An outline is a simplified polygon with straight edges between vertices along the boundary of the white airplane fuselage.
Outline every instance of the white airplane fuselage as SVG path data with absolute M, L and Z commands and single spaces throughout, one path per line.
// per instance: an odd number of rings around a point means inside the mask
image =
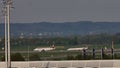
M 82 47 L 80 48 L 70 48 L 66 50 L 69 51 L 77 51 L 85 49 L 85 50 L 89 48 L 87 47 Z
M 56 49 L 54 48 L 47 47 L 45 48 L 35 48 L 34 51 L 38 51 L 39 52 L 44 51 L 48 51 Z

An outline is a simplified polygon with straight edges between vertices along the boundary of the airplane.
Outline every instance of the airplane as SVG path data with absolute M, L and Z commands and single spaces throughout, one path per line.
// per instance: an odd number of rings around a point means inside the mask
M 48 51 L 56 49 L 55 48 L 53 44 L 52 47 L 48 47 L 40 48 L 35 48 L 34 51 L 40 52 L 44 51 Z
M 84 50 L 88 49 L 88 47 L 83 47 L 79 48 L 70 48 L 66 50 L 69 51 L 80 51 L 84 49 L 86 49 Z

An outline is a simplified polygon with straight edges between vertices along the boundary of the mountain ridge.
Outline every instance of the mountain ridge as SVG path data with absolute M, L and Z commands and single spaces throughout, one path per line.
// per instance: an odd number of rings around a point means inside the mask
M 13 23 L 9 24 L 11 25 L 11 33 L 13 36 L 17 36 L 21 34 L 22 33 L 26 34 L 24 35 L 29 35 L 31 32 L 33 35 L 37 35 L 41 33 L 41 34 L 45 34 L 45 32 L 48 36 L 48 34 L 52 34 L 54 35 L 55 33 L 61 35 L 83 35 L 91 33 L 94 34 L 104 33 L 108 33 L 112 34 L 114 33 L 118 33 L 120 32 L 119 28 L 120 30 L 120 22 L 99 22 L 85 21 L 81 21 L 79 22 L 73 22 L 57 23 L 48 22 L 32 23 Z M 0 35 L 3 36 L 4 34 L 4 25 L 2 22 L 0 25 Z

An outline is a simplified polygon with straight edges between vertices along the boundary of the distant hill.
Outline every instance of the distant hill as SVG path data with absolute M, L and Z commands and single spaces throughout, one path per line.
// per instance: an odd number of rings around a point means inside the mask
M 22 33 L 27 36 L 28 35 L 51 35 L 51 36 L 58 35 L 77 35 L 75 34 L 79 35 L 79 34 L 83 35 L 88 34 L 92 34 L 107 33 L 111 33 L 109 34 L 115 33 L 119 33 L 120 31 L 120 22 L 97 22 L 85 21 L 82 21 L 78 22 L 73 22 L 57 23 L 42 22 L 40 23 L 12 23 L 11 26 L 11 35 L 14 36 L 18 36 Z M 0 36 L 3 36 L 4 34 L 4 24 L 0 24 Z

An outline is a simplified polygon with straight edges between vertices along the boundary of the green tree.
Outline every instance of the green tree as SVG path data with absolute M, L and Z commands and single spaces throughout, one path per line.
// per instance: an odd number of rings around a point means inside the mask
M 41 60 L 38 54 L 32 54 L 31 56 L 30 54 L 29 60 L 32 61 L 37 61 Z
M 72 56 L 68 55 L 67 58 L 67 60 L 74 60 L 74 56 Z
M 2 55 L 0 59 L 2 60 L 0 61 L 5 61 L 5 54 L 3 57 Z
M 81 54 L 79 54 L 75 56 L 75 59 L 78 60 L 82 60 L 83 58 Z
M 114 54 L 114 59 L 120 59 L 120 54 Z
M 104 54 L 103 59 L 112 59 L 110 55 Z
M 11 55 L 11 60 L 14 61 L 25 61 L 24 57 L 19 53 L 16 53 Z

